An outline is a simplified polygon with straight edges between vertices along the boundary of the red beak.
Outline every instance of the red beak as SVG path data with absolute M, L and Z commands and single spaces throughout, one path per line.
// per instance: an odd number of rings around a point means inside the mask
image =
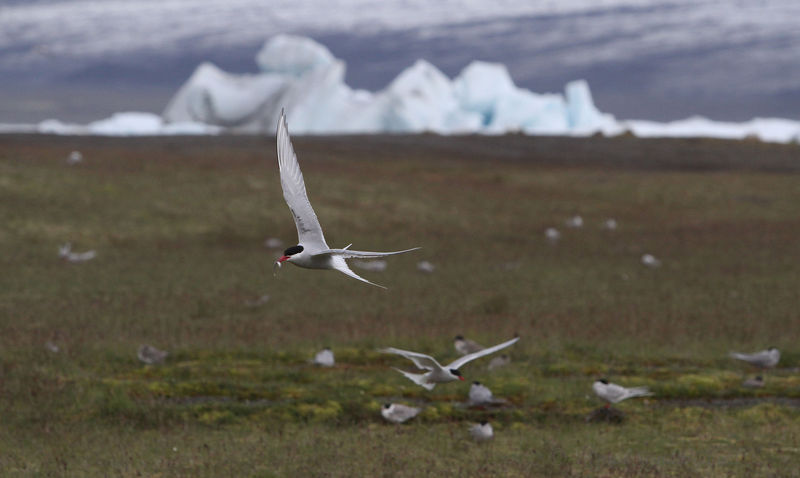
M 462 376 L 459 376 L 459 380 L 463 381 L 466 379 Z
M 280 263 L 281 263 L 289 259 L 289 256 L 284 255 L 280 257 L 277 262 Z

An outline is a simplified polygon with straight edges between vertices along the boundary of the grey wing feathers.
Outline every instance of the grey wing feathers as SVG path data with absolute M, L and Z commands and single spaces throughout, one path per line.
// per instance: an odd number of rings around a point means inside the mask
M 446 368 L 453 368 L 457 369 L 469 362 L 476 359 L 490 354 L 514 344 L 519 340 L 519 336 L 500 344 L 463 356 L 449 364 Z
M 351 277 L 374 286 L 386 289 L 386 287 L 372 282 L 365 279 L 361 277 L 357 274 L 351 270 L 345 261 L 340 255 L 332 257 L 335 270 L 339 271 Z
M 412 361 L 419 369 L 428 370 L 434 370 L 441 367 L 435 359 L 427 355 L 391 347 L 389 348 L 380 349 L 379 352 L 383 353 L 387 353 L 400 355 Z
M 309 249 L 328 249 L 320 224 L 307 196 L 304 179 L 292 145 L 284 112 L 282 111 L 278 124 L 277 133 L 277 151 L 281 182 L 284 197 L 291 211 L 297 227 L 299 242 Z
M 419 247 L 409 249 L 400 251 L 384 252 L 356 251 L 347 248 L 339 249 L 329 249 L 321 252 L 318 254 L 329 254 L 339 256 L 345 258 L 363 258 L 361 259 L 378 258 L 393 255 L 401 254 L 420 249 Z

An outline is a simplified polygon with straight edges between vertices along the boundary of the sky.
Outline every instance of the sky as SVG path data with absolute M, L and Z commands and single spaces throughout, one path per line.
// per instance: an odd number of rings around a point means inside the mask
M 161 113 L 168 101 L 201 61 L 210 61 L 230 72 L 256 72 L 254 56 L 266 39 L 280 32 L 307 35 L 322 43 L 347 63 L 347 84 L 377 91 L 418 59 L 425 59 L 452 77 L 473 60 L 505 63 L 517 85 L 538 92 L 561 92 L 566 81 L 588 79 L 598 107 L 621 118 L 668 120 L 700 115 L 722 120 L 744 120 L 756 117 L 800 118 L 800 2 L 793 0 L 590 0 L 496 1 L 456 0 L 422 1 L 339 0 L 334 6 L 323 0 L 27 0 L 0 0 L 0 122 L 32 122 L 50 118 L 84 122 L 131 110 Z

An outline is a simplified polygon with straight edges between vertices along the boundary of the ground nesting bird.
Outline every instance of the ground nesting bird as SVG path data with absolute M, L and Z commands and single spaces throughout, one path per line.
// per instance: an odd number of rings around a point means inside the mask
M 577 215 L 566 220 L 565 223 L 566 226 L 572 228 L 580 228 L 583 226 L 583 222 L 584 222 L 581 216 Z
M 741 387 L 748 388 L 763 388 L 765 384 L 763 377 L 759 375 L 759 376 L 744 380 Z
M 503 367 L 507 365 L 511 362 L 510 356 L 507 354 L 503 354 L 493 358 L 489 363 L 487 367 L 489 371 L 493 371 L 499 368 Z
M 402 404 L 391 403 L 387 403 L 382 407 L 381 414 L 387 421 L 394 423 L 403 423 L 413 418 L 419 414 L 421 410 L 420 408 L 407 406 Z
M 334 353 L 332 351 L 329 347 L 325 347 L 325 348 L 317 353 L 312 361 L 316 365 L 327 367 L 331 367 L 335 365 Z
M 83 161 L 83 156 L 81 152 L 77 151 L 72 151 L 69 155 L 67 159 L 67 164 L 72 165 L 77 164 Z
M 749 354 L 733 352 L 730 353 L 730 357 L 739 360 L 746 362 L 756 367 L 763 369 L 776 367 L 780 359 L 780 353 L 778 349 L 774 347 L 767 348 L 768 349 Z
M 435 267 L 431 262 L 427 261 L 421 261 L 417 263 L 417 267 L 418 271 L 426 273 L 432 273 L 435 271 Z
M 490 423 L 483 421 L 477 424 L 474 424 L 470 427 L 469 432 L 473 439 L 480 442 L 489 440 L 489 439 L 493 438 L 493 429 Z
M 159 364 L 164 362 L 167 357 L 169 353 L 165 351 L 160 350 L 150 345 L 144 344 L 139 347 L 137 352 L 137 356 L 140 361 L 146 364 L 151 365 Z
M 557 242 L 561 237 L 561 233 L 556 229 L 552 227 L 550 227 L 545 230 L 545 236 L 548 241 L 553 244 Z
M 462 355 L 465 355 L 477 352 L 483 350 L 485 347 L 471 340 L 465 338 L 461 335 L 457 335 L 454 339 L 454 347 L 457 352 Z
M 612 218 L 608 218 L 610 219 L 606 219 L 603 223 L 603 228 L 607 230 L 616 230 L 618 226 L 618 224 L 616 220 Z
M 648 267 L 653 268 L 657 268 L 661 266 L 661 261 L 654 256 L 650 254 L 644 254 L 641 258 L 642 264 Z
M 82 253 L 76 253 L 71 250 L 72 246 L 69 242 L 59 247 L 59 257 L 64 260 L 68 262 L 75 263 L 79 263 L 88 261 L 94 259 L 96 256 L 96 251 L 92 250 L 87 251 Z
M 605 408 L 608 408 L 610 403 L 615 404 L 627 399 L 636 397 L 653 396 L 647 387 L 642 387 L 626 388 L 616 384 L 610 383 L 605 379 L 599 379 L 593 383 L 593 391 L 597 396 L 606 402 Z

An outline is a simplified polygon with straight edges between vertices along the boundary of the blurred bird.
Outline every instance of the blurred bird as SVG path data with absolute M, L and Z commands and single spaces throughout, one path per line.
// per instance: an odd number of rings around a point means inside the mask
M 581 216 L 577 215 L 570 218 L 565 221 L 565 225 L 570 228 L 581 228 L 583 225 L 583 220 Z
M 58 353 L 60 349 L 55 343 L 51 341 L 47 341 L 44 345 L 47 350 L 53 353 Z
M 83 155 L 78 151 L 72 151 L 69 155 L 67 159 L 67 164 L 72 165 L 79 163 L 83 161 Z
M 247 300 L 245 301 L 245 305 L 249 307 L 259 307 L 266 304 L 270 299 L 270 295 L 265 294 L 261 296 L 254 300 Z
M 144 344 L 139 347 L 137 352 L 137 356 L 139 360 L 146 364 L 152 365 L 161 363 L 165 360 L 169 352 L 160 350 L 150 345 Z
M 511 360 L 509 355 L 505 354 L 493 358 L 489 363 L 487 367 L 489 371 L 492 371 L 505 366 L 509 364 Z
M 556 229 L 552 227 L 550 227 L 545 230 L 545 236 L 547 240 L 551 243 L 555 243 L 560 239 L 561 235 L 561 233 Z
M 96 253 L 93 249 L 82 253 L 75 253 L 71 251 L 72 244 L 68 242 L 63 245 L 59 247 L 59 257 L 64 260 L 68 262 L 76 263 L 85 262 L 93 259 L 96 257 Z
M 459 380 L 465 380 L 458 369 L 469 362 L 486 355 L 490 354 L 514 344 L 519 340 L 519 336 L 506 342 L 462 357 L 445 366 L 441 365 L 429 355 L 393 348 L 380 349 L 379 352 L 395 354 L 400 355 L 412 361 L 420 370 L 428 370 L 428 372 L 421 374 L 417 374 L 408 372 L 395 368 L 399 372 L 415 383 L 429 390 L 433 389 L 437 383 L 444 383 Z
M 454 347 L 457 352 L 462 355 L 465 355 L 477 352 L 482 350 L 486 348 L 471 340 L 465 338 L 461 335 L 457 335 L 454 340 Z
M 607 402 L 605 406 L 607 409 L 610 403 L 615 403 L 631 398 L 649 396 L 653 395 L 647 387 L 626 388 L 616 384 L 610 383 L 605 379 L 599 379 L 593 383 L 593 391 L 598 397 Z
M 656 268 L 661 266 L 661 261 L 652 255 L 650 254 L 644 254 L 641 258 L 641 262 L 646 266 L 653 268 Z
M 374 252 L 349 250 L 350 245 L 340 249 L 331 249 L 326 243 L 321 226 L 308 198 L 304 181 L 289 135 L 285 114 L 281 111 L 277 131 L 277 151 L 281 182 L 284 198 L 293 216 L 298 234 L 298 244 L 286 249 L 281 257 L 275 263 L 275 271 L 286 261 L 303 268 L 336 270 L 363 282 L 384 288 L 361 277 L 352 271 L 346 262 L 348 258 L 371 259 L 409 252 L 420 248 L 389 252 Z
M 616 220 L 612 218 L 611 218 L 604 220 L 603 226 L 605 229 L 610 230 L 616 230 L 618 225 Z
M 386 420 L 395 423 L 402 423 L 411 419 L 418 415 L 421 410 L 420 408 L 412 407 L 401 404 L 387 403 L 382 407 L 381 414 Z
M 746 354 L 734 352 L 730 352 L 730 357 L 736 359 L 744 361 L 756 367 L 764 369 L 776 367 L 780 359 L 780 353 L 778 349 L 774 347 L 767 348 L 768 349 L 750 354 Z
M 386 270 L 388 265 L 387 261 L 383 260 L 379 260 L 365 261 L 359 260 L 353 262 L 353 265 L 360 269 L 368 271 L 377 272 L 382 272 Z
M 278 249 L 282 248 L 284 244 L 282 240 L 278 238 L 270 237 L 271 238 L 267 238 L 264 242 L 264 246 L 269 249 Z
M 325 348 L 317 353 L 314 358 L 313 363 L 316 365 L 327 367 L 331 367 L 335 365 L 335 361 L 333 352 L 329 347 L 325 347 Z
M 485 441 L 493 438 L 493 429 L 491 425 L 487 421 L 483 421 L 478 424 L 475 424 L 470 427 L 469 431 L 472 437 L 477 441 Z
M 745 388 L 760 388 L 764 387 L 765 383 L 763 377 L 759 375 L 753 378 L 748 379 L 742 382 L 742 386 Z
M 417 268 L 420 272 L 429 273 L 433 273 L 435 269 L 435 267 L 431 262 L 427 261 L 421 261 L 417 263 Z

